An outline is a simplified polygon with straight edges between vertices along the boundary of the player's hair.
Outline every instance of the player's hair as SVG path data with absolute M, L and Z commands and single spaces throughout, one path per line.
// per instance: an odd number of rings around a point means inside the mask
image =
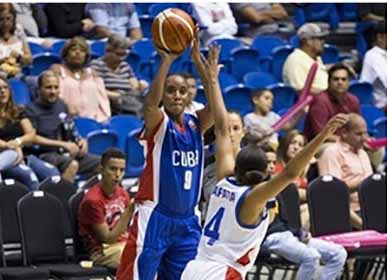
M 266 172 L 267 166 L 267 157 L 265 153 L 261 148 L 250 145 L 245 146 L 247 147 L 242 148 L 238 154 L 236 159 L 234 172 L 237 182 L 241 185 L 253 186 L 265 180 L 267 176 Z
M 120 150 L 116 148 L 109 148 L 102 154 L 101 163 L 102 166 L 106 166 L 105 165 L 109 160 L 113 158 L 118 159 L 125 159 L 125 154 Z

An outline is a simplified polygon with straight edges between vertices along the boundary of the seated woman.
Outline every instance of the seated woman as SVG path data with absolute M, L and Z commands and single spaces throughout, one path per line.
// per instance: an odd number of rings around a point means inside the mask
M 115 98 L 117 94 L 107 91 L 103 81 L 91 68 L 86 66 L 91 56 L 91 52 L 86 40 L 81 37 L 75 37 L 67 41 L 62 51 L 62 56 L 63 64 L 54 64 L 51 69 L 59 75 L 60 83 L 60 96 L 68 106 L 71 114 L 77 116 L 87 117 L 102 122 L 106 121 L 110 118 L 111 114 L 109 97 Z
M 148 83 L 144 80 L 141 80 L 136 77 L 131 67 L 125 60 L 128 53 L 129 43 L 128 39 L 115 34 L 109 37 L 104 56 L 92 61 L 90 65 L 104 81 L 106 88 L 111 91 L 119 93 L 119 98 L 115 100 L 113 98 L 111 104 L 112 114 L 132 114 L 142 118 L 143 102 L 143 91 L 148 87 Z
M 24 114 L 21 108 L 16 107 L 13 102 L 12 95 L 8 82 L 5 78 L 0 77 L 0 170 L 2 177 L 15 179 L 23 183 L 31 190 L 37 190 L 39 183 L 39 179 L 43 180 L 47 177 L 60 175 L 59 171 L 52 165 L 43 161 L 32 155 L 27 157 L 28 166 L 24 163 L 23 146 L 31 144 L 34 140 L 35 136 L 35 132 L 30 121 Z
M 298 130 L 292 130 L 287 134 L 280 141 L 279 146 L 277 151 L 278 161 L 276 165 L 276 169 L 275 173 L 277 174 L 281 172 L 289 161 L 295 157 L 304 147 L 306 143 L 305 137 Z M 306 202 L 306 189 L 308 182 L 308 174 L 312 173 L 317 167 L 315 158 L 313 158 L 309 164 L 301 174 L 294 182 L 297 186 L 301 203 L 301 213 L 302 223 L 304 227 L 309 228 L 309 217 L 308 208 Z
M 3 72 L 6 76 L 11 77 L 18 75 L 21 71 L 22 66 L 27 65 L 32 63 L 32 59 L 31 52 L 27 43 L 25 35 L 22 28 L 17 28 L 16 21 L 16 12 L 12 4 L 8 3 L 0 3 L 0 72 Z

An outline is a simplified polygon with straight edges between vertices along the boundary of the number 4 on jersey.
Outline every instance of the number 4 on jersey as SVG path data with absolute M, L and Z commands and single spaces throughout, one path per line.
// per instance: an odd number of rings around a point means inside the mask
M 204 235 L 210 238 L 208 242 L 208 245 L 212 245 L 216 242 L 215 241 L 219 239 L 219 230 L 222 218 L 223 218 L 225 208 L 223 207 L 221 207 L 211 219 L 205 227 L 204 230 Z

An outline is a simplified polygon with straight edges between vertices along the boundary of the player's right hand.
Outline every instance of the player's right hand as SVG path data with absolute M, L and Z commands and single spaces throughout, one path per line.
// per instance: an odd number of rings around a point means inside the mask
M 181 55 L 179 54 L 175 54 L 167 51 L 163 49 L 155 47 L 158 53 L 161 58 L 162 61 L 170 62 L 171 63 L 175 60 Z

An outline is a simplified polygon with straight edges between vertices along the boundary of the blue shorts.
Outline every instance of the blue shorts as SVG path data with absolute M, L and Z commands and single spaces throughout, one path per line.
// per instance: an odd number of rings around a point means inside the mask
M 189 261 L 195 258 L 201 233 L 198 217 L 194 215 L 182 218 L 171 217 L 162 213 L 157 209 L 155 209 L 154 204 L 150 202 L 145 202 L 139 205 L 135 213 L 130 226 L 130 232 L 128 240 L 121 258 L 121 262 L 117 272 L 117 280 L 154 280 L 156 275 L 158 275 L 158 280 L 180 280 L 181 275 L 185 267 Z

